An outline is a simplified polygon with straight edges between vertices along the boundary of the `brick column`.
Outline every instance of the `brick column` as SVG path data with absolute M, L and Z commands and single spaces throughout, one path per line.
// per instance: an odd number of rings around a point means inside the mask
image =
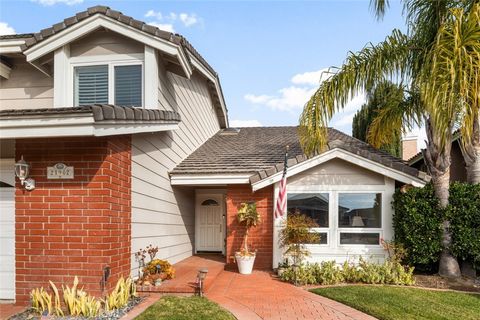
M 266 269 L 270 270 L 272 266 L 273 252 L 272 248 L 273 244 L 273 187 L 267 187 L 253 193 L 250 185 L 232 185 L 227 187 L 227 216 L 226 220 L 227 226 L 227 240 L 226 247 L 227 267 L 236 267 L 233 262 L 235 252 L 241 248 L 245 230 L 244 226 L 239 224 L 236 216 L 239 208 L 242 202 L 256 201 L 257 209 L 261 217 L 261 223 L 256 227 L 251 229 L 249 236 L 249 247 L 258 251 L 257 252 L 254 269 Z
M 25 139 L 16 141 L 16 160 L 20 159 L 22 154 L 31 167 L 30 177 L 36 180 L 36 189 L 30 192 L 23 189 L 17 179 L 15 196 L 16 210 L 15 242 L 16 252 L 16 300 L 18 304 L 26 304 L 29 299 L 29 292 L 33 287 L 49 287 L 48 280 L 52 280 L 60 288 L 62 283 L 71 285 L 75 276 L 79 277 L 80 282 L 87 292 L 96 295 L 102 295 L 100 284 L 104 267 L 109 266 L 112 272 L 105 289 L 110 289 L 121 275 L 128 275 L 130 271 L 131 209 L 131 136 L 115 136 L 102 138 L 86 137 L 79 138 Z M 47 167 L 60 162 L 74 167 L 74 180 L 47 180 Z

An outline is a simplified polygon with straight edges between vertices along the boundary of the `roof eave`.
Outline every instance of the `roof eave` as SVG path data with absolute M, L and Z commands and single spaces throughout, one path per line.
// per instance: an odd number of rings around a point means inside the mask
M 431 178 L 423 172 L 419 171 L 419 178 L 395 169 L 339 148 L 333 148 L 333 149 L 311 158 L 303 158 L 295 164 L 291 165 L 287 172 L 287 177 L 292 176 L 335 158 L 338 158 L 362 167 L 401 182 L 419 187 L 423 187 Z M 262 173 L 258 173 L 250 177 L 250 181 L 252 186 L 252 190 L 256 191 L 280 181 L 283 174 L 283 165 L 277 165 L 278 167 L 272 167 L 272 169 L 264 171 L 262 178 Z
M 25 138 L 54 137 L 89 136 L 106 136 L 152 132 L 168 131 L 178 129 L 179 120 L 122 120 L 120 119 L 116 120 L 96 121 L 93 112 L 84 112 L 80 113 L 65 113 L 60 115 L 10 116 L 0 118 L 0 139 Z

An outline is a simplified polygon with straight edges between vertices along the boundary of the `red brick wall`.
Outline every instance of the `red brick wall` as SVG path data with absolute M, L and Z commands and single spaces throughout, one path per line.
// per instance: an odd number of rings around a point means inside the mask
M 256 227 L 251 229 L 249 236 L 249 247 L 257 250 L 256 261 L 255 259 L 254 269 L 272 269 L 273 249 L 273 187 L 267 187 L 252 194 L 251 185 L 239 186 L 232 185 L 227 188 L 227 233 L 226 254 L 228 267 L 233 267 L 233 256 L 241 247 L 245 232 L 245 228 L 237 222 L 237 212 L 242 202 L 256 201 L 257 209 L 261 217 L 261 223 Z
M 59 287 L 63 284 L 72 284 L 74 276 L 78 276 L 81 284 L 90 294 L 101 295 L 100 283 L 105 265 L 111 267 L 111 276 L 105 289 L 110 289 L 120 275 L 128 275 L 130 271 L 131 209 L 131 136 L 117 136 L 104 138 L 84 137 L 80 138 L 34 139 L 16 140 L 16 160 L 22 155 L 31 166 L 30 177 L 36 180 L 36 189 L 30 192 L 23 189 L 17 179 L 15 196 L 16 206 L 16 299 L 19 304 L 28 303 L 30 290 L 35 287 L 48 287 L 48 280 L 52 280 Z M 46 168 L 60 162 L 74 167 L 74 180 L 47 180 Z

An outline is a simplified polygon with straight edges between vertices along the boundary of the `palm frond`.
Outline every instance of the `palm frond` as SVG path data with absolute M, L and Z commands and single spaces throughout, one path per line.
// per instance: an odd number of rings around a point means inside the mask
M 426 65 L 420 79 L 423 89 L 423 94 L 427 108 L 432 116 L 432 120 L 435 124 L 435 129 L 444 132 L 450 125 L 447 120 L 458 120 L 462 134 L 462 142 L 468 144 L 471 139 L 473 124 L 478 117 L 480 105 L 480 5 L 476 4 L 468 13 L 458 8 L 452 10 L 447 22 L 440 28 L 434 45 L 425 57 Z M 441 144 L 448 143 L 442 139 Z
M 390 143 L 396 137 L 400 136 L 405 133 L 412 130 L 415 125 L 419 126 L 423 124 L 424 115 L 423 113 L 424 109 L 420 101 L 418 93 L 414 93 L 404 99 L 397 101 L 393 99 L 390 100 L 380 108 L 376 116 L 369 127 L 368 132 L 367 139 L 369 143 L 378 148 L 382 145 Z
M 322 152 L 326 146 L 327 138 L 327 125 L 334 113 L 344 108 L 351 98 L 364 90 L 369 91 L 384 80 L 395 78 L 408 79 L 411 60 L 411 51 L 409 38 L 399 30 L 394 30 L 384 41 L 376 45 L 370 44 L 357 53 L 350 53 L 341 68 L 331 68 L 328 72 L 333 74 L 328 80 L 324 81 L 306 104 L 300 118 L 300 142 L 304 151 L 308 155 L 313 155 Z

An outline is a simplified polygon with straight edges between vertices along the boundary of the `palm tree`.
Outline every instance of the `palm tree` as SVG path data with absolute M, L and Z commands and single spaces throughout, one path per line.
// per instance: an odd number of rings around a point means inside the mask
M 462 138 L 462 146 L 465 156 L 468 182 L 475 184 L 480 183 L 480 47 L 480 5 L 476 4 L 467 12 L 460 9 L 454 9 L 445 24 L 441 26 L 436 37 L 433 49 L 427 59 L 423 77 L 426 84 L 424 97 L 428 100 L 428 105 L 441 107 L 432 108 L 431 112 L 437 120 L 443 117 L 456 118 L 459 125 Z
M 459 111 L 458 104 L 435 105 L 435 101 L 442 102 L 441 97 L 427 94 L 427 90 L 432 88 L 433 75 L 428 75 L 435 62 L 440 61 L 440 56 L 436 50 L 440 50 L 438 38 L 442 27 L 450 21 L 455 11 L 450 10 L 455 8 L 467 12 L 473 11 L 475 1 L 447 0 L 404 0 L 404 9 L 409 28 L 408 33 L 404 34 L 398 30 L 394 30 L 384 41 L 376 45 L 369 44 L 359 52 L 349 54 L 343 66 L 330 71 L 334 74 L 319 87 L 306 105 L 300 119 L 300 140 L 306 153 L 312 155 L 321 152 L 326 145 L 327 125 L 333 114 L 344 107 L 347 101 L 362 90 L 370 91 L 385 80 L 393 79 L 402 84 L 408 84 L 409 94 L 405 102 L 394 108 L 383 110 L 373 122 L 369 138 L 380 144 L 390 141 L 395 130 L 407 130 L 414 124 L 425 124 L 427 133 L 427 146 L 424 155 L 433 184 L 441 209 L 448 205 L 450 168 L 450 153 L 452 133 Z M 440 260 L 440 275 L 455 277 L 461 276 L 458 263 L 450 251 L 451 238 L 449 230 L 449 220 L 443 222 L 443 248 Z M 378 18 L 382 17 L 388 4 L 388 0 L 372 0 Z M 465 122 L 470 118 L 473 111 L 469 104 L 461 104 L 464 108 Z M 455 101 L 459 101 L 460 92 L 456 91 L 457 95 Z M 386 130 L 387 123 L 390 129 Z

